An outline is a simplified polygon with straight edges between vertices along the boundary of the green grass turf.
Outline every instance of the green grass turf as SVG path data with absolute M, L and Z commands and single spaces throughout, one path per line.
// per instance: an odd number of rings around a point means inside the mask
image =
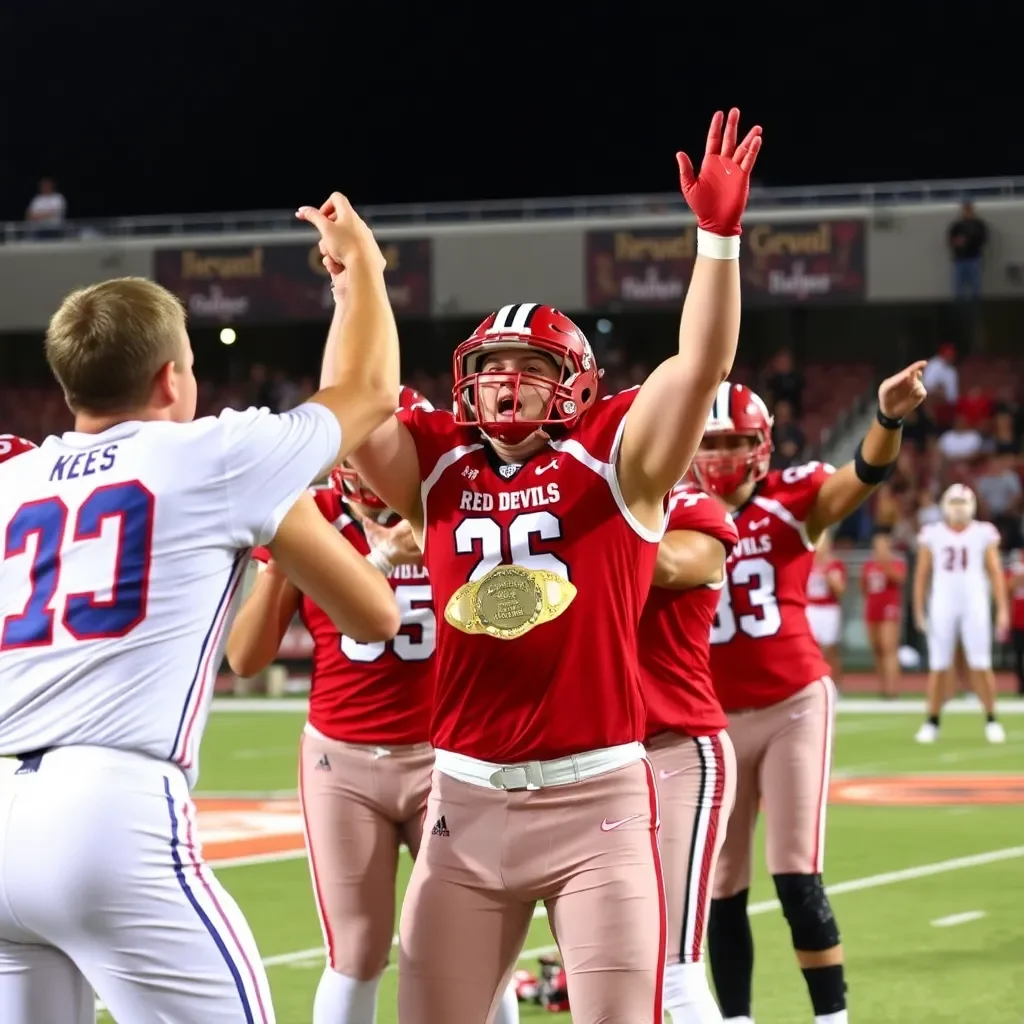
M 832 885 L 862 880 L 859 885 L 832 897 L 847 955 L 851 1019 L 857 1024 L 965 1024 L 1022 1024 L 1024 1020 L 1024 806 L 883 807 L 834 804 L 829 815 L 826 882 Z M 924 748 L 911 742 L 919 718 L 905 714 L 857 714 L 853 700 L 841 708 L 835 747 L 836 777 L 937 774 L 1024 774 L 1024 717 L 1006 717 L 1008 743 L 992 747 L 984 741 L 980 715 L 947 716 L 939 744 Z M 219 868 L 218 875 L 245 911 L 267 962 L 279 1024 L 309 1024 L 316 985 L 323 967 L 321 938 L 304 859 Z M 296 750 L 303 714 L 219 711 L 212 716 L 202 752 L 202 772 L 197 797 L 207 794 L 294 794 Z M 754 1007 L 757 1024 L 795 1024 L 812 1020 L 803 982 L 794 962 L 786 926 L 777 908 L 756 906 L 753 920 L 756 948 Z M 915 868 L 1016 847 L 1019 852 L 1003 859 L 920 876 Z M 395 1024 L 396 972 L 392 963 L 381 986 L 378 1024 Z M 762 864 L 758 865 L 751 901 L 767 904 L 775 896 Z M 548 948 L 552 942 L 545 919 L 536 918 L 525 951 Z M 936 920 L 973 912 L 984 916 L 952 926 L 935 926 Z M 571 1020 L 523 1006 L 522 1020 Z M 398 886 L 403 890 L 412 862 L 403 855 Z M 875 875 L 912 869 L 886 884 Z M 523 965 L 536 967 L 536 953 L 529 954 Z

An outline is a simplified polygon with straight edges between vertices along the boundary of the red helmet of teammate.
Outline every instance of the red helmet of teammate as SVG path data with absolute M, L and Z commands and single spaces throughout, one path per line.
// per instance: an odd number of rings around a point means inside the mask
M 388 507 L 373 491 L 366 486 L 354 469 L 344 463 L 331 472 L 331 482 L 337 492 L 346 500 L 366 507 L 383 511 Z M 416 408 L 432 410 L 433 406 L 425 397 L 413 388 L 402 386 L 400 390 L 398 411 Z
M 0 434 L 0 463 L 7 461 L 19 455 L 38 447 L 32 442 L 16 435 L 8 434 Z
M 773 446 L 771 438 L 772 418 L 763 400 L 747 386 L 725 382 L 720 385 L 707 420 L 702 447 L 694 457 L 691 468 L 693 478 L 703 491 L 721 496 L 731 495 L 746 483 L 759 481 L 767 475 Z M 709 444 L 709 439 L 721 439 Z
M 485 319 L 467 340 L 456 348 L 453 361 L 454 414 L 460 426 L 478 426 L 487 436 L 507 444 L 518 444 L 539 428 L 555 426 L 570 430 L 596 401 L 600 374 L 589 342 L 580 329 L 566 316 L 550 306 L 531 303 L 506 305 Z M 556 381 L 539 373 L 512 370 L 479 372 L 487 352 L 517 348 L 534 350 L 552 359 L 561 374 Z M 511 418 L 489 421 L 480 418 L 480 393 L 483 388 L 511 388 Z M 549 394 L 543 413 L 533 419 L 520 414 L 519 391 L 524 383 Z

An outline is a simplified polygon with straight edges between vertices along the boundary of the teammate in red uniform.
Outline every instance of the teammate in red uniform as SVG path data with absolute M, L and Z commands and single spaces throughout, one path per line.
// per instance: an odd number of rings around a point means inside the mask
M 1007 587 L 1011 605 L 1011 631 L 1019 693 L 1024 698 L 1024 552 L 1018 549 L 1012 553 L 1006 571 Z
M 34 443 L 17 435 L 7 434 L 0 434 L 0 463 L 4 462 L 37 447 Z
M 438 613 L 437 694 L 431 728 L 436 760 L 424 843 L 407 890 L 400 926 L 399 1015 L 404 1024 L 481 1024 L 508 978 L 539 901 L 544 901 L 566 970 L 574 1020 L 586 1024 L 615 1020 L 661 1024 L 665 913 L 657 839 L 657 794 L 642 744 L 647 720 L 637 666 L 637 629 L 664 529 L 666 495 L 687 471 L 713 397 L 734 358 L 739 316 L 738 236 L 760 129 L 737 144 L 738 111 L 714 117 L 699 178 L 684 154 L 679 156 L 682 192 L 698 218 L 698 253 L 682 316 L 679 352 L 656 369 L 641 388 L 597 400 L 599 373 L 590 345 L 574 323 L 551 307 L 529 303 L 511 304 L 490 315 L 454 353 L 455 415 L 417 410 L 380 428 L 352 462 L 374 489 L 422 533 Z
M 876 671 L 881 681 L 883 697 L 891 699 L 897 696 L 900 677 L 898 654 L 907 566 L 903 559 L 894 556 L 889 533 L 879 530 L 872 539 L 873 558 L 864 564 L 861 576 L 861 586 L 865 602 L 864 617 L 868 635 L 874 654 Z
M 727 562 L 727 575 L 712 633 L 712 670 L 716 689 L 729 718 L 728 728 L 737 756 L 737 793 L 718 869 L 709 921 L 709 949 L 712 972 L 725 1019 L 742 1023 L 750 1020 L 753 943 L 746 908 L 750 882 L 753 832 L 760 803 L 766 815 L 767 862 L 809 990 L 816 1021 L 843 1024 L 847 1021 L 840 937 L 822 883 L 826 804 L 831 760 L 835 690 L 824 659 L 811 634 L 806 615 L 806 581 L 821 532 L 854 511 L 886 477 L 899 454 L 902 417 L 924 399 L 921 361 L 881 383 L 878 415 L 850 463 L 838 470 L 817 462 L 769 473 L 771 418 L 762 400 L 744 386 L 723 383 L 711 408 L 703 443 L 693 463 L 693 475 L 703 489 L 720 497 L 738 529 L 739 539 Z
M 674 1024 L 713 1024 L 722 1020 L 708 985 L 703 958 L 704 933 L 716 864 L 724 839 L 735 792 L 735 756 L 726 729 L 727 721 L 711 680 L 709 636 L 724 579 L 725 560 L 737 541 L 737 531 L 720 502 L 683 484 L 671 494 L 667 530 L 659 548 L 654 580 L 640 623 L 639 648 L 641 675 L 648 712 L 646 746 L 658 779 L 661 813 L 660 843 L 667 901 L 668 939 L 663 1003 Z
M 841 662 L 842 615 L 841 601 L 847 585 L 847 573 L 845 563 L 833 556 L 829 531 L 823 531 L 816 544 L 815 553 L 806 585 L 808 623 L 812 634 L 828 664 L 832 680 L 838 686 L 840 682 Z

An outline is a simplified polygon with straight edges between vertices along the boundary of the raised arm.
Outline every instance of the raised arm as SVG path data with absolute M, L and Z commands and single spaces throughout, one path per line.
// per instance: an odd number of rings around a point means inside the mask
M 325 348 L 320 391 L 309 400 L 328 407 L 341 424 L 341 446 L 336 460 L 340 462 L 395 412 L 399 390 L 399 354 L 397 329 L 384 282 L 385 261 L 368 226 L 359 218 L 345 197 L 335 192 L 321 208 L 301 207 L 295 216 L 314 225 L 321 234 L 320 250 L 336 296 L 336 306 Z
M 323 516 L 310 495 L 305 494 L 295 504 L 281 523 L 268 547 L 287 577 L 326 613 L 340 632 L 360 643 L 391 639 L 400 627 L 400 615 L 390 583 L 369 561 L 357 552 Z
M 299 606 L 300 593 L 273 561 L 268 563 L 256 562 L 260 570 L 252 590 L 246 598 L 232 625 L 226 647 L 227 659 L 233 671 L 244 677 L 254 676 L 273 662 L 284 636 Z
M 902 418 L 923 402 L 927 394 L 921 378 L 926 362 L 920 361 L 881 383 L 878 393 L 878 414 L 861 443 L 853 460 L 838 469 L 821 487 L 806 522 L 807 534 L 813 543 L 825 529 L 843 520 L 861 505 L 884 481 L 891 471 L 899 454 L 902 436 Z
M 741 219 L 749 191 L 749 176 L 761 144 L 761 127 L 754 127 L 737 146 L 739 112 L 733 108 L 726 120 L 719 111 L 712 120 L 699 178 L 685 153 L 677 154 L 682 192 L 698 220 L 696 261 L 681 316 L 678 352 L 656 368 L 641 388 L 628 413 L 619 453 L 618 473 L 624 500 L 638 511 L 659 515 L 664 495 L 685 475 L 702 435 L 717 388 L 731 370 L 737 346 L 740 318 L 739 236 Z

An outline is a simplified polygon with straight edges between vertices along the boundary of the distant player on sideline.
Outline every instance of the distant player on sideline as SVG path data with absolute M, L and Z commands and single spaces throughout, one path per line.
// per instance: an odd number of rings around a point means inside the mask
M 958 641 L 962 646 L 971 684 L 981 703 L 986 716 L 985 735 L 990 744 L 1005 742 L 1005 731 L 995 717 L 996 685 L 992 665 L 992 600 L 995 604 L 996 635 L 1002 642 L 1008 638 L 1010 622 L 1007 588 L 999 554 L 1000 536 L 993 524 L 975 520 L 976 502 L 972 489 L 958 482 L 947 489 L 940 502 L 944 521 L 926 525 L 919 534 L 913 596 L 916 627 L 927 636 L 929 664 L 928 691 L 928 716 L 915 735 L 918 743 L 932 743 L 938 738 L 941 712 Z
M 404 842 L 414 858 L 419 848 L 434 756 L 427 739 L 434 686 L 436 627 L 430 584 L 417 547 L 392 540 L 402 522 L 344 465 L 332 473 L 332 487 L 316 490 L 314 497 L 322 515 L 387 579 L 394 591 L 403 620 L 398 634 L 388 642 L 361 643 L 339 633 L 329 617 L 284 577 L 264 548 L 253 552 L 262 569 L 232 628 L 226 650 L 231 667 L 242 676 L 253 676 L 272 662 L 294 614 L 299 613 L 314 642 L 309 715 L 300 746 L 299 783 L 310 871 L 328 958 L 314 1001 L 313 1024 L 374 1024 L 379 984 L 392 953 L 399 849 Z M 431 409 L 430 403 L 411 388 L 402 387 L 398 406 Z M 519 1017 L 514 991 L 510 994 L 515 1016 L 498 1024 L 513 1024 Z
M 864 600 L 864 617 L 867 634 L 873 651 L 876 672 L 880 681 L 882 698 L 892 699 L 898 696 L 901 672 L 898 654 L 903 613 L 907 566 L 904 559 L 894 554 L 890 534 L 883 530 L 877 530 L 872 539 L 872 558 L 863 564 L 860 581 Z
M 713 118 L 699 177 L 685 154 L 678 154 L 681 189 L 698 220 L 698 251 L 681 318 L 678 349 L 637 389 L 598 399 L 599 370 L 590 344 L 572 320 L 546 304 L 512 302 L 488 316 L 456 350 L 453 362 L 455 413 L 415 411 L 386 423 L 351 460 L 361 476 L 420 533 L 438 611 L 438 686 L 430 732 L 437 759 L 423 844 L 414 866 L 401 915 L 398 982 L 401 1024 L 482 1024 L 504 990 L 540 900 L 544 903 L 564 963 L 573 1017 L 582 1024 L 604 1021 L 661 1024 L 665 945 L 665 907 L 657 839 L 658 807 L 654 776 L 643 749 L 647 717 L 637 661 L 637 631 L 664 532 L 667 496 L 687 470 L 714 393 L 734 360 L 740 318 L 739 232 L 761 129 L 738 138 L 738 110 Z
M 816 546 L 815 556 L 807 581 L 807 618 L 812 633 L 828 664 L 833 682 L 839 686 L 841 669 L 842 613 L 841 601 L 847 586 L 847 571 L 844 561 L 833 557 L 830 532 L 826 530 L 821 534 Z
M 668 529 L 659 547 L 653 585 L 644 608 L 638 640 L 641 675 L 648 710 L 646 748 L 657 776 L 661 819 L 659 838 L 666 892 L 668 928 L 664 1004 L 674 1024 L 720 1024 L 722 1017 L 709 988 L 702 952 L 713 880 L 735 794 L 736 770 L 733 746 L 725 730 L 728 721 L 714 690 L 710 665 L 710 633 L 724 581 L 725 560 L 737 541 L 736 529 L 720 502 L 687 485 L 681 485 L 670 495 Z
M 1011 605 L 1011 633 L 1014 656 L 1015 671 L 1017 676 L 1018 695 L 1024 698 L 1024 551 L 1018 549 L 1011 553 L 1006 575 L 1008 592 Z
M 920 361 L 880 384 L 878 415 L 850 462 L 839 469 L 816 462 L 769 472 L 772 421 L 762 400 L 744 386 L 723 383 L 711 408 L 701 449 L 694 458 L 692 473 L 700 488 L 719 497 L 732 516 L 740 537 L 727 562 L 727 574 L 711 636 L 713 677 L 737 757 L 737 794 L 716 876 L 709 922 L 709 960 L 724 1018 L 746 1024 L 751 1016 L 753 942 L 747 911 L 755 822 L 762 805 L 766 819 L 766 857 L 818 1024 L 846 1024 L 846 997 L 841 940 L 822 882 L 826 805 L 831 765 L 835 691 L 829 668 L 811 634 L 806 614 L 806 585 L 816 543 L 823 531 L 851 514 L 890 473 L 900 450 L 902 418 L 925 398 Z
M 215 677 L 251 548 L 264 543 L 340 625 L 366 640 L 383 639 L 399 628 L 397 608 L 387 582 L 328 525 L 304 491 L 393 412 L 398 383 L 397 334 L 383 279 L 383 260 L 371 232 L 338 193 L 319 211 L 304 207 L 297 215 L 319 227 L 325 252 L 349 270 L 353 295 L 344 330 L 334 341 L 332 386 L 282 416 L 254 409 L 194 421 L 197 386 L 182 306 L 169 292 L 145 279 L 112 280 L 70 294 L 49 324 L 46 355 L 75 417 L 75 429 L 0 466 L 0 678 L 0 892 L 0 1019 L 6 1024 L 83 1024 L 94 1019 L 94 989 L 118 1021 L 175 1021 L 208 1024 L 267 1024 L 275 1019 L 266 976 L 247 922 L 202 859 L 190 794 Z

